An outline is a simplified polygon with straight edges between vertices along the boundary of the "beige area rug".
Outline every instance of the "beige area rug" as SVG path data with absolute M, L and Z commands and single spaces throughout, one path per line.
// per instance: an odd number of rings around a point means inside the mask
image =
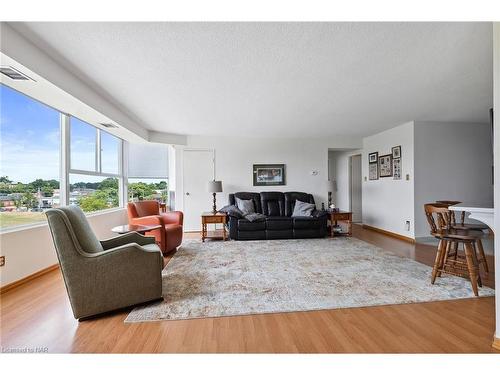
M 163 271 L 163 289 L 164 301 L 136 308 L 128 316 L 124 322 L 136 322 L 186 319 L 240 315 L 330 309 L 457 299 L 473 297 L 470 282 L 465 279 L 448 275 L 438 278 L 435 285 L 430 284 L 431 267 L 406 258 L 400 257 L 360 240 L 353 238 L 256 241 L 202 242 L 193 240 L 184 242 Z M 494 290 L 483 286 L 480 290 L 480 296 L 494 296 Z

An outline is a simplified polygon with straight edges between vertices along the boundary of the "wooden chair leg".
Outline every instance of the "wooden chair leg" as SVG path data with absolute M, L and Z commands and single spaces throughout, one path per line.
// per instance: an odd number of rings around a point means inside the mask
M 480 258 L 481 258 L 481 262 L 483 265 L 484 270 L 487 275 L 489 273 L 489 269 L 483 247 L 481 239 L 478 239 L 476 243 Z
M 431 284 L 434 284 L 439 270 L 441 267 L 442 256 L 444 252 L 447 245 L 446 246 L 446 241 L 442 240 L 440 240 L 438 245 L 437 247 L 437 251 L 435 261 L 432 272 L 431 279 Z
M 468 242 L 466 242 L 465 244 L 464 242 L 464 247 L 466 258 L 469 274 L 470 279 L 473 291 L 475 296 L 478 296 L 478 287 L 477 280 L 478 276 L 477 267 L 474 263 L 474 254 L 473 256 L 474 249 L 472 244 Z
M 459 244 L 458 242 L 454 242 L 452 248 L 454 252 L 454 259 L 456 262 L 458 254 Z
M 447 240 L 444 252 L 441 256 L 440 266 L 439 269 L 441 269 L 442 269 L 445 267 L 447 260 L 452 244 L 452 242 Z M 442 272 L 439 270 L 437 276 L 440 277 L 441 277 Z
M 473 256 L 473 261 L 477 270 L 477 276 L 478 286 L 481 287 L 482 287 L 482 281 L 480 273 L 480 263 L 477 252 L 477 242 L 476 242 L 472 244 L 473 250 L 474 250 L 472 254 Z

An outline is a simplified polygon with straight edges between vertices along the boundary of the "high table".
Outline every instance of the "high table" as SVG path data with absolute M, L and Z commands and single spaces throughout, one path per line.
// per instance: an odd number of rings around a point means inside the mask
M 487 205 L 478 205 L 464 204 L 460 204 L 452 206 L 448 208 L 453 211 L 464 211 L 470 213 L 469 218 L 480 221 L 487 225 L 494 232 L 494 208 L 490 207 Z
M 462 203 L 457 205 L 448 207 L 451 211 L 464 211 L 470 213 L 469 218 L 477 220 L 482 222 L 487 225 L 494 232 L 495 228 L 494 227 L 495 217 L 494 212 L 494 208 L 488 207 L 488 205 L 480 204 L 464 204 Z M 500 334 L 498 324 L 498 316 L 497 319 L 497 331 L 493 339 L 493 347 L 498 350 L 500 350 Z M 495 259 L 500 256 L 500 250 L 495 246 Z M 496 282 L 497 290 L 499 284 L 498 279 Z M 497 305 L 498 307 L 498 300 Z

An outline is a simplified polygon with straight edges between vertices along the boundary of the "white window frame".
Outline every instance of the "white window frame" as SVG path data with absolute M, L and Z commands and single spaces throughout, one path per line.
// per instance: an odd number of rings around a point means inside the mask
M 69 175 L 73 174 L 102 177 L 105 178 L 118 178 L 118 186 L 119 206 L 116 208 L 124 208 L 126 200 L 126 185 L 124 181 L 124 140 L 109 133 L 119 141 L 118 154 L 118 173 L 110 173 L 102 172 L 102 157 L 101 138 L 102 130 L 82 120 L 87 125 L 94 128 L 96 132 L 95 163 L 95 171 L 75 169 L 71 168 L 71 117 L 76 118 L 70 115 L 61 113 L 61 160 L 60 187 L 64 186 L 64 192 L 60 189 L 61 202 L 61 206 L 65 206 L 69 205 L 69 198 L 70 186 Z
M 107 209 L 86 213 L 87 216 L 95 216 L 119 209 L 123 209 L 128 201 L 127 184 L 127 167 L 126 152 L 124 151 L 125 143 L 123 139 L 110 133 L 107 133 L 118 139 L 119 143 L 118 152 L 118 174 L 102 172 L 101 147 L 101 135 L 104 131 L 89 123 L 82 120 L 84 123 L 96 129 L 95 171 L 80 170 L 71 168 L 71 117 L 75 117 L 65 113 L 25 94 L 22 92 L 18 93 L 51 108 L 55 109 L 59 114 L 60 143 L 59 152 L 59 176 L 60 206 L 69 206 L 69 200 L 70 185 L 69 176 L 71 174 L 117 178 L 119 183 L 118 196 L 119 194 L 119 206 Z M 47 225 L 46 221 L 44 222 L 36 222 L 0 228 L 0 233 L 2 234 L 26 230 Z

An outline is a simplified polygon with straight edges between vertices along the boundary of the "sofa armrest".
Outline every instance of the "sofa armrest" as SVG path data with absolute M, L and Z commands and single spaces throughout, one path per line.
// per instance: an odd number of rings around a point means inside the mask
M 142 225 L 164 225 L 165 223 L 163 219 L 162 215 L 149 215 L 151 216 L 146 216 L 134 218 L 130 218 L 129 220 L 129 224 Z
M 161 213 L 161 216 L 163 220 L 164 224 L 174 224 L 183 225 L 183 212 L 179 211 L 168 211 L 170 212 Z
M 144 236 L 136 232 L 130 232 L 119 236 L 104 240 L 100 241 L 102 246 L 103 246 L 104 250 L 107 250 L 118 247 L 128 244 L 135 243 L 141 246 L 149 244 L 155 244 L 155 238 L 153 237 Z

